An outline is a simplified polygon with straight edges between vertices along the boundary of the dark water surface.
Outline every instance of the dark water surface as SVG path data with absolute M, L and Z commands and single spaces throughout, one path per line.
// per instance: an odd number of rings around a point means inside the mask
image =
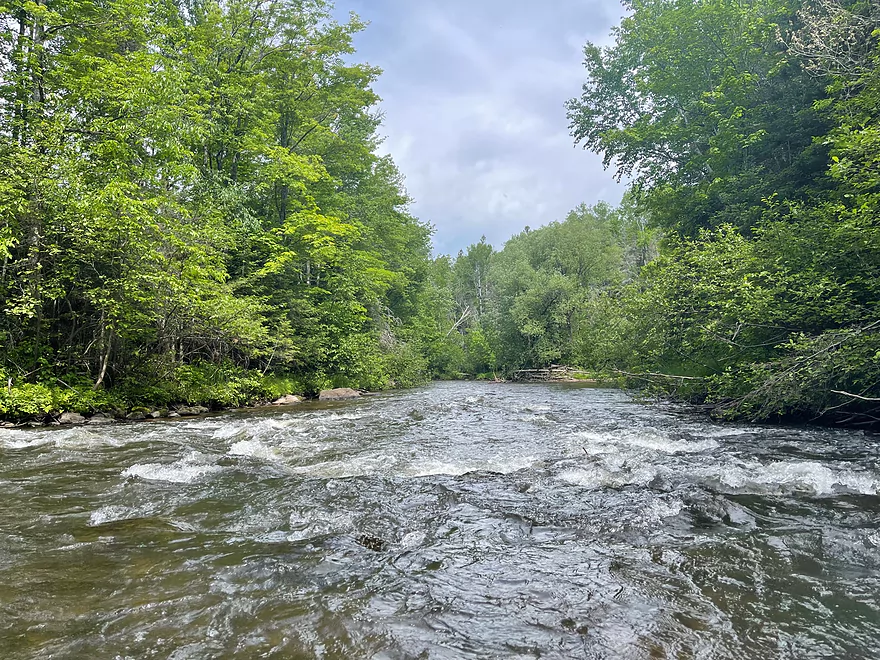
M 877 437 L 854 432 L 717 425 L 662 409 L 639 406 L 615 391 L 567 386 L 446 383 L 342 403 L 170 422 L 34 431 L 0 431 L 0 654 L 1 658 L 425 658 L 876 658 L 880 652 L 880 454 Z

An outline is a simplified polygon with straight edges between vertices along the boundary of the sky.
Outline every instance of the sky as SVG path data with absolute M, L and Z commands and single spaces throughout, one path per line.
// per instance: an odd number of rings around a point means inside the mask
M 624 189 L 602 165 L 600 156 L 575 146 L 568 129 L 564 101 L 578 95 L 585 78 L 582 50 L 585 42 L 608 43 L 610 27 L 618 23 L 624 10 L 616 0 L 338 0 L 335 13 L 340 20 L 353 11 L 371 24 L 356 38 L 357 60 L 381 67 L 385 71 L 374 88 L 382 98 L 384 152 L 390 153 L 405 177 L 414 215 L 435 226 L 434 252 L 454 254 L 485 237 L 497 248 L 527 225 L 534 228 L 562 218 L 579 203 L 619 202 Z

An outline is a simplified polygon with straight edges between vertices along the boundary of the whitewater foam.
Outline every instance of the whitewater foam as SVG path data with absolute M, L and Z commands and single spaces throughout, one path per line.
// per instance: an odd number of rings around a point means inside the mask
M 595 464 L 588 466 L 565 470 L 558 474 L 557 478 L 567 483 L 592 489 L 605 488 L 619 488 L 633 485 L 648 486 L 660 473 L 659 466 L 642 464 L 631 468 L 624 465 L 616 466 L 605 464 Z
M 327 461 L 304 465 L 295 466 L 289 470 L 293 473 L 311 477 L 339 479 L 353 477 L 368 476 L 387 473 L 390 467 L 398 463 L 398 458 L 392 454 L 378 454 L 380 455 L 359 456 L 344 460 Z
M 421 460 L 405 466 L 401 473 L 406 476 L 417 477 L 440 475 L 459 476 L 473 472 L 483 471 L 504 474 L 508 474 L 533 467 L 539 461 L 533 456 L 500 456 L 482 460 L 459 461 L 451 460 Z
M 173 483 L 191 483 L 204 477 L 221 472 L 224 468 L 220 466 L 203 462 L 203 457 L 194 451 L 190 456 L 169 464 L 155 463 L 136 463 L 122 472 L 122 476 L 128 478 L 138 478 L 151 481 L 161 481 Z
M 276 448 L 268 446 L 258 440 L 243 440 L 233 443 L 227 453 L 232 456 L 240 456 L 272 461 L 281 459 L 279 451 Z
M 831 495 L 842 491 L 875 496 L 880 490 L 880 478 L 874 473 L 866 471 L 855 471 L 848 468 L 834 469 L 814 461 L 779 461 L 764 465 L 758 462 L 743 463 L 736 465 L 728 465 L 720 472 L 716 466 L 703 471 L 704 476 L 716 479 L 723 485 L 739 491 L 765 493 L 804 492 L 819 495 Z
M 91 513 L 89 521 L 89 526 L 99 526 L 107 523 L 139 517 L 139 513 L 134 509 L 125 506 L 117 505 L 107 505 Z
M 40 431 L 7 430 L 0 433 L 0 447 L 11 449 L 28 449 L 46 446 L 53 446 L 60 449 L 91 449 L 106 446 L 121 446 L 126 442 L 117 436 L 109 434 L 105 431 L 100 432 L 82 427 L 69 428 Z
M 283 416 L 279 418 L 269 418 L 261 419 L 255 422 L 248 420 L 244 421 L 240 420 L 232 421 L 224 424 L 215 429 L 212 434 L 213 439 L 225 440 L 234 438 L 241 435 L 245 435 L 249 437 L 257 437 L 265 435 L 273 436 L 293 430 L 298 430 L 297 427 L 301 425 L 301 421 Z
M 591 454 L 601 454 L 619 451 L 621 447 L 626 448 L 641 449 L 668 454 L 691 453 L 700 453 L 719 447 L 717 440 L 709 438 L 702 440 L 693 440 L 682 438 L 672 438 L 660 432 L 651 430 L 644 431 L 612 431 L 601 433 L 585 431 L 575 434 L 573 439 L 581 441 L 584 452 Z
M 52 443 L 53 439 L 46 433 L 4 430 L 0 432 L 0 447 L 11 449 L 20 449 L 33 448 Z

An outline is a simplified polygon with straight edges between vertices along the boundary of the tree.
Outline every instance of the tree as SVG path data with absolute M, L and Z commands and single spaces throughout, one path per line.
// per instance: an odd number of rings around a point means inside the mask
M 0 70 L 7 81 L 0 91 L 0 293 L 0 367 L 17 381 L 76 382 L 87 379 L 96 390 L 167 391 L 178 375 L 188 378 L 208 364 L 216 376 L 256 368 L 261 379 L 275 369 L 319 385 L 335 377 L 355 385 L 377 387 L 424 377 L 421 356 L 407 344 L 427 285 L 430 228 L 411 216 L 401 178 L 389 156 L 377 156 L 376 67 L 350 63 L 353 35 L 365 26 L 357 17 L 339 25 L 324 0 L 243 0 L 175 3 L 162 0 L 103 0 L 99 3 L 10 1 L 0 7 Z
M 554 363 L 581 362 L 582 353 L 575 351 L 590 299 L 599 292 L 615 287 L 622 278 L 621 262 L 623 250 L 618 241 L 624 225 L 615 211 L 605 203 L 592 207 L 582 205 L 570 213 L 565 221 L 521 233 L 510 239 L 492 261 L 490 275 L 493 305 L 492 324 L 496 345 L 494 351 L 503 368 L 541 367 Z
M 667 230 L 659 255 L 630 280 L 616 300 L 608 296 L 590 301 L 586 308 L 603 309 L 612 319 L 614 350 L 603 349 L 612 367 L 641 374 L 640 379 L 666 392 L 713 404 L 717 414 L 762 419 L 785 417 L 876 424 L 878 384 L 880 241 L 878 230 L 878 82 L 877 71 L 880 18 L 875 3 L 828 0 L 802 4 L 796 1 L 663 0 L 631 3 L 632 15 L 622 21 L 612 48 L 586 47 L 588 78 L 582 97 L 569 103 L 574 138 L 605 156 L 607 166 L 615 162 L 619 176 L 633 176 L 637 203 L 629 210 Z M 589 323 L 578 350 L 596 357 L 590 346 L 609 344 Z
M 730 0 L 633 0 L 625 4 L 632 13 L 614 30 L 615 44 L 604 49 L 588 43 L 584 51 L 588 79 L 581 96 L 567 104 L 574 140 L 603 155 L 606 167 L 615 166 L 618 178 L 633 177 L 633 189 L 658 225 L 695 235 L 699 228 L 729 223 L 747 230 L 760 220 L 763 200 L 774 194 L 790 199 L 802 199 L 824 186 L 828 149 L 812 139 L 828 128 L 811 103 L 822 96 L 822 85 L 790 60 L 776 33 L 796 22 L 796 5 L 776 0 L 741 3 Z

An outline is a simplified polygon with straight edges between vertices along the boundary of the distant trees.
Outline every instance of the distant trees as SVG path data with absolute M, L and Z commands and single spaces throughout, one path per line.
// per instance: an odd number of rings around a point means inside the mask
M 514 236 L 499 254 L 492 271 L 495 296 L 494 320 L 501 347 L 498 352 L 505 366 L 543 366 L 554 363 L 569 363 L 576 361 L 573 350 L 591 296 L 619 281 L 622 252 L 614 237 L 611 218 L 614 214 L 608 206 L 600 205 L 594 208 L 582 206 L 570 213 L 565 221 Z
M 450 268 L 453 277 L 447 283 L 455 311 L 448 319 L 449 329 L 447 340 L 459 348 L 458 371 L 473 374 L 509 371 L 516 368 L 545 366 L 556 363 L 594 366 L 610 356 L 610 352 L 599 359 L 596 343 L 603 334 L 603 325 L 615 322 L 610 310 L 624 283 L 632 279 L 656 250 L 657 234 L 628 200 L 619 210 L 602 203 L 593 207 L 582 205 L 572 211 L 565 220 L 515 235 L 497 253 L 483 240 L 460 253 Z

